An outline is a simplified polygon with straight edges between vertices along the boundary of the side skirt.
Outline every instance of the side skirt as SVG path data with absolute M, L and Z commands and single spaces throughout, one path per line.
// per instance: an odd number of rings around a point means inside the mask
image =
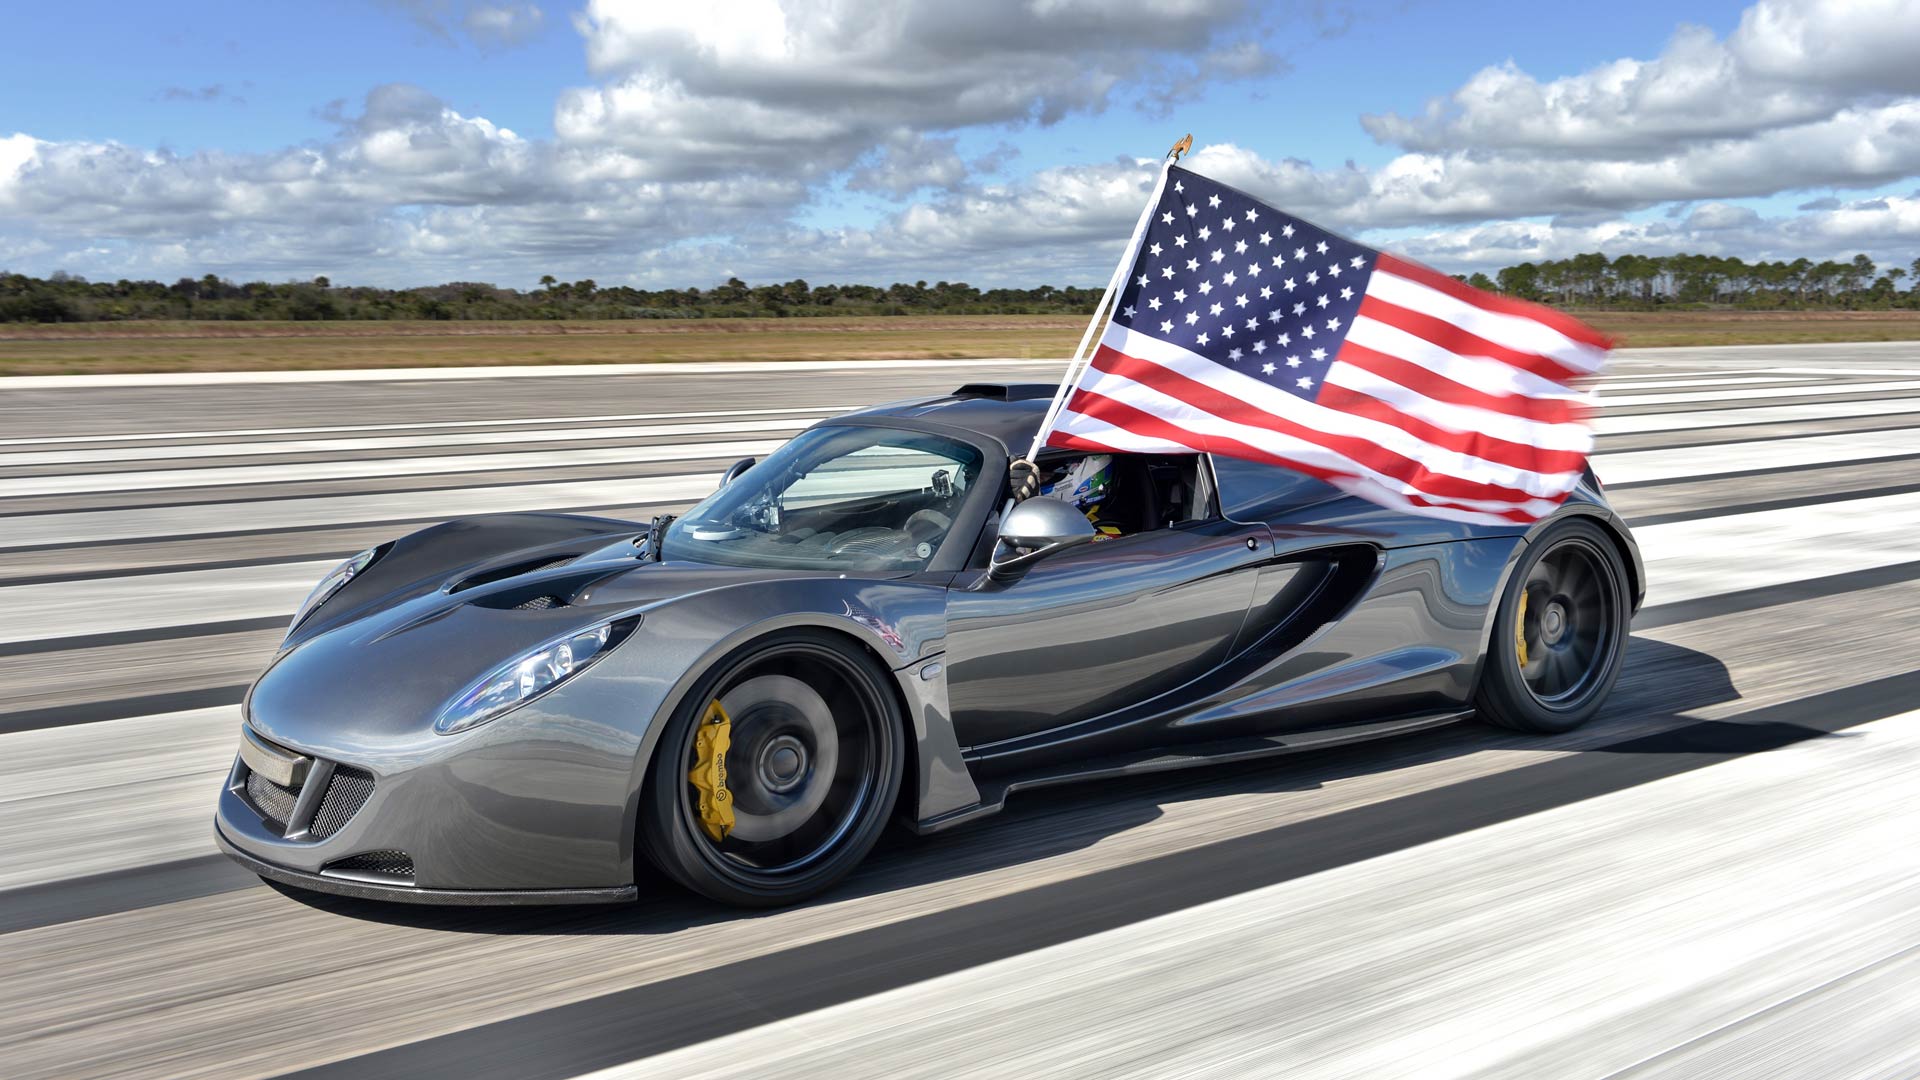
M 1473 716 L 1473 710 L 1456 710 L 1344 727 L 1197 744 L 1177 751 L 1158 749 L 1112 757 L 980 783 L 980 802 L 911 825 L 915 832 L 924 836 L 1000 812 L 1008 795 L 1021 790 L 1221 764 L 1345 745 L 1447 725 Z

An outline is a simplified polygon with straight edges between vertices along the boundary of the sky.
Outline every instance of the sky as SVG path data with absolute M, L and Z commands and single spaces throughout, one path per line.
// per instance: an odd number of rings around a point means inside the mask
M 1758 0 L 1574 4 L 1195 0 L 705 0 L 701 4 L 644 0 L 341 0 L 320 4 L 83 2 L 12 9 L 0 58 L 0 270 L 106 279 L 199 276 L 405 286 L 474 280 L 524 289 L 544 275 L 657 288 L 768 281 L 1101 285 L 1119 256 L 1167 146 L 1191 131 L 1190 167 L 1316 223 L 1458 274 L 1585 251 L 1700 252 L 1763 259 L 1872 257 L 1883 266 L 1908 266 L 1920 248 L 1920 0 Z

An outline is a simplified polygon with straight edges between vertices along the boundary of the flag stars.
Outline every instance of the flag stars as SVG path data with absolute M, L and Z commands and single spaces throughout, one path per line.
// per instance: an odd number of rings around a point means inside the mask
M 1174 242 L 1177 247 L 1184 249 L 1187 245 L 1187 240 L 1186 235 L 1182 234 L 1176 236 Z
M 1136 312 L 1136 306 L 1130 305 L 1123 310 L 1123 316 L 1128 319 L 1132 319 Z
M 1173 185 L 1176 192 L 1184 192 L 1184 187 L 1183 182 L 1176 180 L 1176 183 Z
M 1283 226 L 1282 233 L 1282 237 L 1291 238 L 1294 234 L 1294 227 L 1290 224 Z
M 1250 276 L 1258 276 L 1261 271 L 1260 264 L 1253 262 L 1248 264 L 1246 273 Z
M 1350 259 L 1350 266 L 1355 269 L 1361 268 L 1364 263 L 1364 257 L 1360 256 L 1355 256 Z
M 1243 239 L 1236 241 L 1234 249 L 1236 254 L 1243 254 L 1247 251 L 1248 243 Z
M 1216 264 L 1221 262 L 1224 258 L 1224 252 L 1219 249 L 1215 249 L 1210 256 L 1210 261 Z
M 1310 351 L 1311 358 L 1316 361 L 1322 361 L 1326 359 L 1326 350 L 1323 348 L 1316 348 Z
M 1203 331 L 1197 335 L 1196 340 L 1197 344 L 1204 346 L 1209 343 L 1209 335 Z
M 1263 231 L 1258 237 L 1259 244 L 1266 245 L 1271 243 L 1272 237 L 1272 233 Z
M 1203 242 L 1209 239 L 1212 233 L 1210 228 L 1203 226 L 1198 230 L 1197 236 Z
M 1278 309 L 1269 312 L 1268 318 L 1269 322 L 1278 323 L 1283 319 L 1283 313 Z
M 1303 389 L 1311 388 L 1313 382 L 1310 377 L 1302 376 L 1297 381 L 1296 385 Z
M 1289 291 L 1294 291 L 1297 287 L 1297 281 L 1293 278 L 1286 278 L 1283 283 L 1283 287 Z
M 1139 287 L 1144 288 L 1148 283 L 1148 276 L 1144 273 L 1136 277 L 1135 281 Z
M 1264 300 L 1272 298 L 1272 288 L 1269 286 L 1263 286 L 1259 291 L 1260 298 Z
M 1237 362 L 1243 357 L 1243 353 L 1241 349 L 1236 347 L 1230 350 L 1228 354 L 1228 359 L 1232 362 Z
M 1209 313 L 1214 316 L 1219 316 L 1223 310 L 1223 304 L 1216 302 L 1209 307 Z
M 1151 310 L 1157 311 L 1161 308 L 1162 304 L 1161 300 L 1157 297 L 1152 297 L 1148 299 L 1148 305 Z
M 1213 283 L 1209 280 L 1201 283 L 1197 290 L 1203 295 L 1209 295 L 1213 288 Z
M 1194 325 L 1198 320 L 1199 316 L 1197 312 L 1187 312 L 1184 317 L 1187 325 Z
M 1275 373 L 1276 368 L 1274 364 L 1270 362 L 1262 365 L 1261 369 L 1263 374 L 1271 375 Z
M 1170 279 L 1174 277 L 1174 269 L 1170 266 L 1162 267 L 1162 274 L 1163 278 Z
M 1196 257 L 1195 259 L 1189 259 L 1186 264 L 1187 271 L 1197 271 L 1200 265 L 1199 261 Z
M 1297 354 L 1288 356 L 1286 362 L 1289 367 L 1299 367 L 1301 363 L 1300 357 Z
M 1297 316 L 1305 314 L 1306 306 L 1305 302 L 1295 303 L 1292 309 L 1292 313 Z
M 1157 257 L 1161 255 L 1163 250 L 1162 245 L 1157 242 L 1150 246 L 1149 251 L 1152 256 Z
M 1253 347 L 1253 351 L 1257 354 L 1262 354 L 1266 351 L 1267 347 L 1266 343 L 1263 341 L 1256 341 Z
M 1317 271 L 1309 271 L 1306 276 L 1306 280 L 1309 285 L 1317 284 L 1320 279 Z
M 1174 223 L 1174 214 L 1170 211 L 1161 214 L 1161 219 L 1164 224 L 1171 225 Z
M 1291 338 L 1290 334 L 1283 332 L 1278 335 L 1276 339 L 1277 345 L 1282 348 L 1290 346 L 1291 342 Z
M 1230 217 L 1223 219 L 1220 227 L 1227 232 L 1231 232 L 1235 227 L 1235 221 Z
M 1337 278 L 1341 273 L 1341 268 L 1337 262 L 1329 265 L 1327 272 L 1328 276 Z
M 1317 244 L 1315 249 L 1317 253 L 1323 255 L 1327 253 L 1329 249 L 1328 244 L 1324 241 L 1322 241 Z
M 1280 255 L 1274 255 L 1271 260 L 1271 265 L 1277 269 L 1283 266 L 1284 262 L 1284 258 Z
M 1341 300 L 1350 300 L 1353 295 L 1353 290 L 1349 287 L 1343 287 L 1340 292 Z
M 1316 332 L 1311 324 L 1305 324 L 1300 329 L 1300 333 L 1303 338 L 1310 340 L 1315 336 Z
M 1341 322 L 1338 318 L 1329 318 L 1326 324 L 1327 330 L 1331 332 L 1339 329 Z
M 1173 294 L 1173 298 L 1176 303 L 1184 303 L 1186 299 L 1186 291 L 1181 289 L 1176 289 Z
M 1216 194 L 1209 197 L 1208 204 L 1210 208 L 1218 208 L 1221 202 L 1220 197 Z
M 1224 325 L 1220 332 L 1223 338 L 1230 339 L 1234 336 L 1235 330 L 1231 324 Z
M 1251 331 L 1258 329 L 1259 321 L 1257 317 L 1251 316 L 1246 319 L 1246 328 Z
M 1171 332 L 1174 325 L 1172 321 L 1164 319 L 1160 325 L 1160 329 L 1163 334 Z
M 1249 298 L 1243 293 L 1235 297 L 1235 306 L 1243 308 L 1247 306 L 1249 302 Z
M 1322 294 L 1316 299 L 1317 306 L 1323 309 L 1330 305 L 1330 298 L 1327 294 Z
M 1250 223 L 1258 220 L 1258 215 L 1257 210 L 1251 208 L 1246 211 L 1245 220 Z
M 1185 208 L 1187 214 L 1190 218 L 1196 216 L 1198 212 L 1198 207 L 1194 204 L 1188 204 Z
M 1296 261 L 1305 259 L 1307 253 L 1305 247 L 1297 247 L 1294 251 L 1294 257 Z

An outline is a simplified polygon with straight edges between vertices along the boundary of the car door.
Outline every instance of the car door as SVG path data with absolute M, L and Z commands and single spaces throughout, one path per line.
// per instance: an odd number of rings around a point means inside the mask
M 956 731 L 964 747 L 980 747 L 1103 716 L 1173 689 L 1221 662 L 1230 653 L 1253 596 L 1258 565 L 1269 557 L 1272 543 L 1266 526 L 1214 518 L 1088 544 L 1043 559 L 1018 580 L 1004 585 L 985 581 L 983 571 L 960 575 L 949 598 L 946 664 L 949 701 Z

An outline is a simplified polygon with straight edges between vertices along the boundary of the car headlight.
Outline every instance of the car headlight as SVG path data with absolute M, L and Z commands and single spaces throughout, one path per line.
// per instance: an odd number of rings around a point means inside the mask
M 435 721 L 435 731 L 441 734 L 451 734 L 475 727 L 541 695 L 580 672 L 629 635 L 640 619 L 630 616 L 556 638 L 496 668 L 465 691 Z
M 384 548 L 376 547 L 362 552 L 339 564 L 326 574 L 301 603 L 288 629 L 288 635 L 310 614 L 335 594 L 376 559 Z

